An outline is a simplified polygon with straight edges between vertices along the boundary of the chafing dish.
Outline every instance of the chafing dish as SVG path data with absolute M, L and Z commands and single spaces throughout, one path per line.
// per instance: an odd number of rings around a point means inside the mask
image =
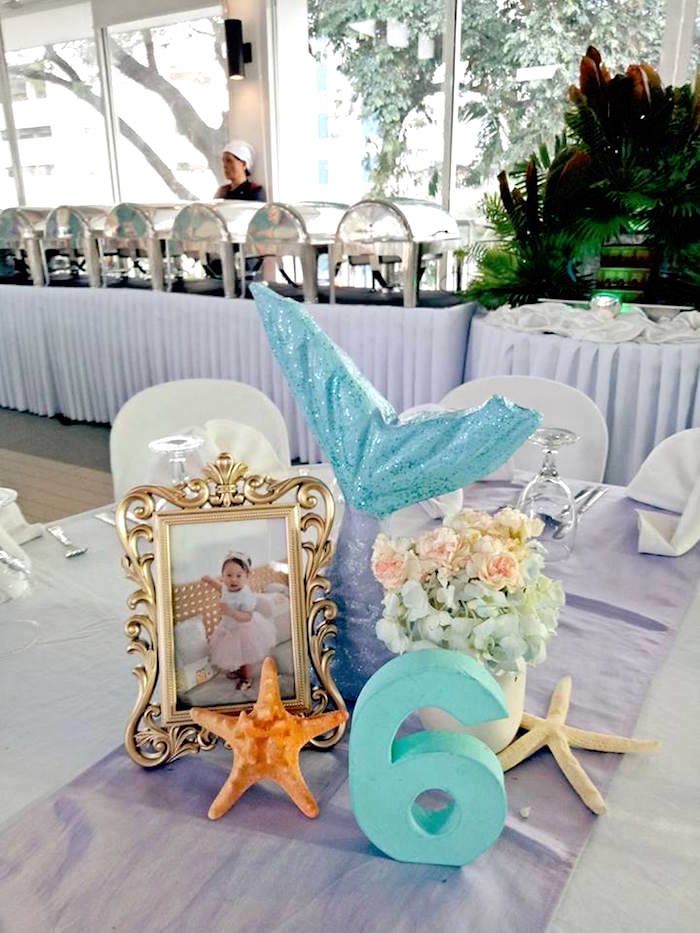
M 102 277 L 105 285 L 113 284 L 116 278 L 121 285 L 149 284 L 155 290 L 164 290 L 165 283 L 164 270 L 164 258 L 166 251 L 166 242 L 170 237 L 174 220 L 182 205 L 176 204 L 139 204 L 124 202 L 115 206 L 105 218 L 103 234 L 99 239 Z
M 86 284 L 93 287 L 101 286 L 100 262 L 98 239 L 103 233 L 108 208 L 92 206 L 64 206 L 53 209 L 47 218 L 43 240 L 43 252 L 48 282 L 59 284 L 69 282 L 73 284 Z
M 50 208 L 7 208 L 0 213 L 0 249 L 6 250 L 7 281 L 30 282 L 36 286 L 43 286 L 46 282 L 42 251 L 42 238 Z
M 258 209 L 250 222 L 246 242 L 246 253 L 250 256 L 275 257 L 282 275 L 292 284 L 296 284 L 285 271 L 282 262 L 285 257 L 300 258 L 304 301 L 318 302 L 318 257 L 327 252 L 334 242 L 337 227 L 346 209 L 345 205 L 322 202 L 306 202 L 295 204 L 272 202 Z
M 440 258 L 449 250 L 459 246 L 460 236 L 456 221 L 444 210 L 434 203 L 411 199 L 389 199 L 376 197 L 364 199 L 348 209 L 339 223 L 332 251 L 333 268 L 336 272 L 346 258 L 352 265 L 365 264 L 371 267 L 375 278 L 386 288 L 402 287 L 404 307 L 417 307 L 420 281 L 427 264 Z M 331 301 L 335 300 L 334 278 L 331 274 Z M 397 273 L 400 264 L 401 278 Z
M 224 295 L 229 298 L 245 292 L 245 245 L 250 221 L 260 208 L 260 203 L 237 200 L 221 200 L 210 203 L 196 203 L 187 205 L 180 210 L 174 220 L 169 242 L 169 286 L 174 287 L 177 280 L 185 280 L 188 274 L 183 258 L 187 257 L 195 263 L 195 270 L 188 273 L 203 278 L 222 278 Z

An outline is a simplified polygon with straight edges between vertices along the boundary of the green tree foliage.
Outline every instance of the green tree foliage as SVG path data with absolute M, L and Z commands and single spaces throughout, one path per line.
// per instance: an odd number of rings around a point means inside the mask
M 477 186 L 489 180 L 502 168 L 525 160 L 542 142 L 551 143 L 561 128 L 561 110 L 568 86 L 576 77 L 581 47 L 596 42 L 613 68 L 632 60 L 658 62 L 664 18 L 664 0 L 474 0 L 464 1 L 461 34 L 461 65 L 459 78 L 459 119 L 474 125 L 475 145 L 467 152 L 456 152 L 458 184 Z M 338 57 L 340 71 L 348 78 L 364 119 L 370 122 L 381 145 L 377 152 L 368 138 L 368 164 L 375 189 L 392 193 L 405 172 L 406 127 L 412 115 L 425 112 L 425 99 L 441 87 L 439 61 L 419 61 L 416 50 L 418 34 L 442 37 L 445 13 L 443 0 L 309 0 L 310 36 L 327 42 Z M 411 40 L 407 49 L 387 46 L 384 22 L 393 17 L 408 25 Z M 553 77 L 539 80 L 515 80 L 519 68 L 553 65 Z M 376 27 L 374 36 L 360 35 L 350 24 L 375 18 Z

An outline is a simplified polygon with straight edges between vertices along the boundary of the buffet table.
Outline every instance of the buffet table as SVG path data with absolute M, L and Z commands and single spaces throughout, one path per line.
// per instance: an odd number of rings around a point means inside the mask
M 606 343 L 541 333 L 532 333 L 490 325 L 488 315 L 480 315 L 472 320 L 464 381 L 495 375 L 523 375 L 549 378 L 578 388 L 595 401 L 606 419 L 610 434 L 610 445 L 605 481 L 627 485 L 652 449 L 668 436 L 682 430 L 700 425 L 700 342 L 654 344 L 630 342 Z
M 633 504 L 613 488 L 582 525 L 573 557 L 558 566 L 570 597 L 548 661 L 529 676 L 527 707 L 536 711 L 560 674 L 564 651 L 576 646 L 571 721 L 620 729 L 604 680 L 618 673 L 627 695 L 644 696 L 655 673 L 659 645 L 671 643 L 671 652 L 651 685 L 639 722 L 621 724 L 636 735 L 663 739 L 658 755 L 623 758 L 580 753 L 586 768 L 604 787 L 618 762 L 605 816 L 595 819 L 566 784 L 546 751 L 506 776 L 510 810 L 504 834 L 494 847 L 465 869 L 399 864 L 380 855 L 360 833 L 348 805 L 345 745 L 329 753 L 303 752 L 303 767 L 322 808 L 318 821 L 306 821 L 279 792 L 255 786 L 220 823 L 208 823 L 205 810 L 228 765 L 224 748 L 151 772 L 141 771 L 120 748 L 121 733 L 137 689 L 124 650 L 125 597 L 132 587 L 120 577 L 115 532 L 86 512 L 63 523 L 70 538 L 90 548 L 84 556 L 66 562 L 55 542 L 45 537 L 26 545 L 35 569 L 33 594 L 0 607 L 0 630 L 18 619 L 39 621 L 34 645 L 5 659 L 0 698 L 6 712 L 1 801 L 0 925 L 5 932 L 68 930 L 280 930 L 309 933 L 330 929 L 440 932 L 444 930 L 580 933 L 614 929 L 618 933 L 668 929 L 683 933 L 695 930 L 700 899 L 696 876 L 700 813 L 695 784 L 700 738 L 681 712 L 697 707 L 697 670 L 700 659 L 699 600 L 686 609 L 700 572 L 699 549 L 677 560 L 637 555 Z M 606 644 L 622 637 L 630 651 L 607 659 L 598 673 L 589 666 L 586 618 Z M 469 500 L 489 507 L 513 491 L 472 486 Z M 568 842 L 572 827 L 594 831 L 578 861 Z M 558 905 L 550 882 L 563 873 L 570 880 Z M 533 805 L 527 822 L 517 813 L 524 801 Z M 540 799 L 533 790 L 532 776 L 548 790 Z
M 253 301 L 119 289 L 22 288 L 17 286 L 0 286 L 0 406 L 46 415 L 60 414 L 79 421 L 111 422 L 126 400 L 145 387 L 172 380 L 203 377 L 236 379 L 261 389 L 279 406 L 287 422 L 292 457 L 314 463 L 323 459 L 272 356 Z M 309 305 L 317 322 L 350 356 L 376 388 L 400 411 L 418 404 L 435 401 L 462 382 L 468 332 L 473 305 L 408 309 L 400 307 Z

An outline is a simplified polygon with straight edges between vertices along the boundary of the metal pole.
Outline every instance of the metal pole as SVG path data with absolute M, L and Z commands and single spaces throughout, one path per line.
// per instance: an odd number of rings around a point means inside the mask
M 460 63 L 461 49 L 462 0 L 446 0 L 443 52 L 445 70 L 444 93 L 444 140 L 442 174 L 441 199 L 443 208 L 449 212 L 453 198 L 456 178 L 456 170 L 453 152 L 453 146 L 455 123 L 458 117 L 458 104 L 459 88 L 458 71 Z M 447 282 L 448 270 L 448 257 L 445 251 L 439 263 L 437 287 L 444 288 Z
M 443 43 L 445 72 L 444 93 L 444 140 L 441 197 L 443 208 L 449 211 L 455 182 L 455 166 L 453 156 L 454 125 L 458 115 L 458 104 L 459 82 L 457 78 L 461 55 L 461 38 L 462 0 L 446 0 L 446 12 Z
M 99 75 L 102 89 L 103 109 L 103 116 L 105 127 L 108 161 L 113 202 L 121 201 L 121 191 L 118 165 L 117 144 L 117 133 L 116 129 L 118 125 L 115 108 L 108 42 L 108 32 L 106 28 L 95 28 L 95 40 Z
M 1 24 L 0 25 L 0 96 L 2 100 L 2 104 L 11 157 L 18 204 L 22 206 L 26 204 L 26 198 L 19 149 L 18 140 L 11 99 L 11 88 Z

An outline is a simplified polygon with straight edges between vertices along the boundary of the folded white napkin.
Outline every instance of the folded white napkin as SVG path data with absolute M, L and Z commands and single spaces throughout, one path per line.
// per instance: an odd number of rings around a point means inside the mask
M 513 308 L 506 306 L 488 313 L 485 320 L 488 325 L 534 333 L 551 333 L 580 340 L 615 343 L 632 342 L 657 344 L 700 341 L 700 312 L 694 311 L 680 313 L 673 319 L 658 322 L 650 321 L 640 308 L 613 318 L 603 311 L 580 310 L 561 303 L 547 302 Z
M 29 570 L 31 565 L 28 557 L 21 545 L 42 534 L 42 525 L 27 523 L 16 501 L 16 491 L 3 488 L 0 491 L 0 550 L 20 562 Z M 22 596 L 29 588 L 29 582 L 26 574 L 10 566 L 4 561 L 0 561 L 0 603 Z
M 16 502 L 17 495 L 15 490 L 8 489 L 3 487 L 0 491 L 0 527 L 12 537 L 17 544 L 21 545 L 42 535 L 43 531 L 41 524 L 27 522 Z
M 667 556 L 679 556 L 687 552 L 700 541 L 700 428 L 692 428 L 668 437 L 653 450 L 627 488 L 627 495 L 634 500 L 677 513 L 678 517 L 638 509 L 639 552 Z
M 204 441 L 200 447 L 189 454 L 186 463 L 186 472 L 191 476 L 200 476 L 205 465 L 214 461 L 221 452 L 227 452 L 236 460 L 246 464 L 250 472 L 276 477 L 287 476 L 290 467 L 282 463 L 268 439 L 259 431 L 249 425 L 226 419 L 212 419 L 199 426 L 187 426 L 173 433 L 197 437 Z M 144 467 L 144 482 L 168 485 L 171 481 L 167 454 L 159 454 L 149 450 L 148 460 Z

